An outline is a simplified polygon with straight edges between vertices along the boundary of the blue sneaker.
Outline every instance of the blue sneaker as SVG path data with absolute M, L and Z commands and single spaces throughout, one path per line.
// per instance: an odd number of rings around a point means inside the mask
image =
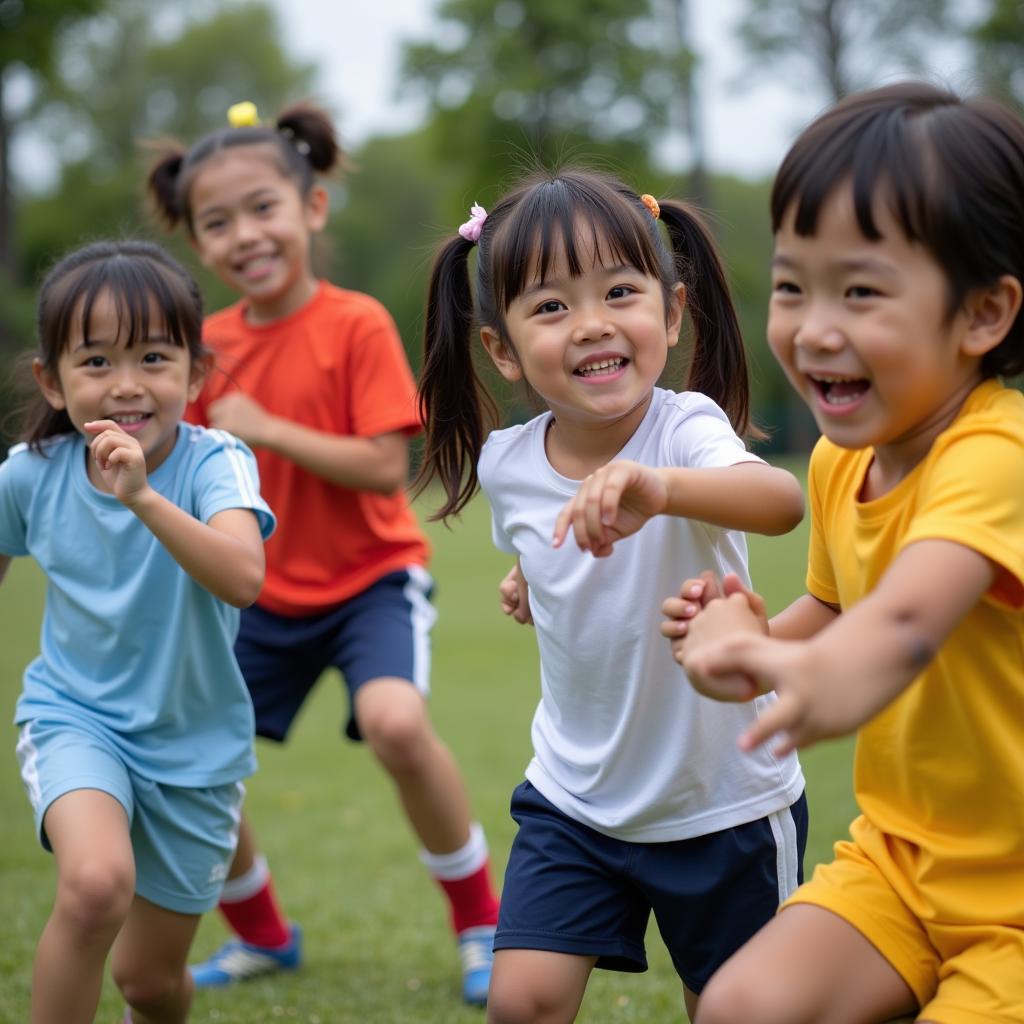
M 461 931 L 458 936 L 458 945 L 463 977 L 462 990 L 463 999 L 467 1004 L 481 1006 L 486 1005 L 494 958 L 493 947 L 495 932 L 495 926 L 480 926 Z
M 196 988 L 220 987 L 281 971 L 294 971 L 301 965 L 301 928 L 294 923 L 290 927 L 290 940 L 285 946 L 277 948 L 264 947 L 250 944 L 238 939 L 230 940 L 223 945 L 204 962 L 189 966 Z

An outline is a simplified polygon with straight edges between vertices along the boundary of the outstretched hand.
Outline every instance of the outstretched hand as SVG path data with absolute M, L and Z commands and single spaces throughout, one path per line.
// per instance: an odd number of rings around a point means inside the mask
M 605 465 L 582 481 L 576 495 L 562 509 L 556 522 L 553 537 L 553 545 L 560 548 L 571 528 L 577 544 L 581 550 L 589 550 L 596 557 L 606 557 L 612 553 L 614 543 L 637 532 L 650 518 L 665 511 L 668 500 L 668 490 L 663 478 L 655 469 L 627 460 L 620 460 Z
M 114 420 L 98 420 L 84 423 L 83 428 L 89 433 L 95 435 L 89 443 L 90 452 L 104 483 L 119 501 L 130 507 L 149 488 L 144 452 L 138 441 L 126 432 Z

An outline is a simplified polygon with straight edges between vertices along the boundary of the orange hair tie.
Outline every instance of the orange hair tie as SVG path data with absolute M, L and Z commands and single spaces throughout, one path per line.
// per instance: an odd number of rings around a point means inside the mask
M 653 218 L 658 219 L 660 216 L 660 207 L 658 202 L 655 197 L 649 194 L 644 194 L 640 196 L 640 200 L 649 211 Z

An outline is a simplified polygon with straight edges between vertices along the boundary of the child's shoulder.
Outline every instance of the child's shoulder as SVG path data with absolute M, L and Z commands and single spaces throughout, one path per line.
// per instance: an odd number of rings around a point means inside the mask
M 79 438 L 79 434 L 70 432 L 52 436 L 42 440 L 37 449 L 24 442 L 16 443 L 10 447 L 4 460 L 0 461 L 0 466 L 8 472 L 29 473 L 37 473 L 67 457 L 75 446 L 75 441 Z

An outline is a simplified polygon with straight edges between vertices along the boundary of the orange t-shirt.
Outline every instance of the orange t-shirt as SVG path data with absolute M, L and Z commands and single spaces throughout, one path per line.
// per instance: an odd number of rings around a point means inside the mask
M 256 326 L 246 323 L 244 300 L 206 318 L 203 339 L 217 360 L 198 400 L 187 410 L 186 419 L 206 426 L 208 404 L 236 388 L 251 396 L 272 414 L 327 433 L 371 437 L 400 430 L 411 436 L 420 430 L 413 378 L 393 320 L 381 304 L 369 296 L 321 282 L 315 296 L 302 309 L 273 323 Z M 386 574 L 411 564 L 426 565 L 430 548 L 402 492 L 389 496 L 334 485 L 270 450 L 256 449 L 262 494 L 278 518 L 278 530 L 266 544 L 267 577 L 258 604 L 279 615 L 300 616 L 324 611 L 359 593 Z

